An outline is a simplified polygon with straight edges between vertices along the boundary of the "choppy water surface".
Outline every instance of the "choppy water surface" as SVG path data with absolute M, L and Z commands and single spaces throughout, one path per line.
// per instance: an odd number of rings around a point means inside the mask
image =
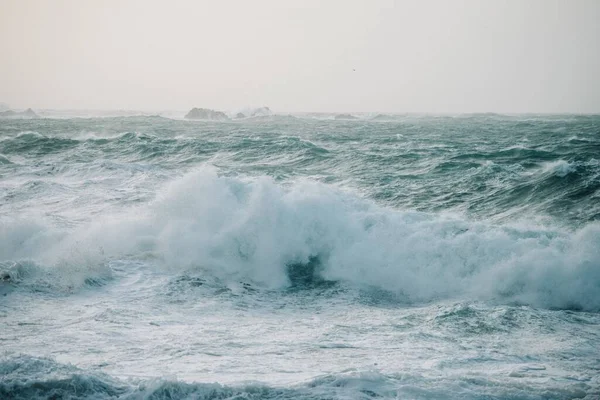
M 392 116 L 345 121 L 283 115 L 225 122 L 185 121 L 154 117 L 0 120 L 0 398 L 191 398 L 273 398 L 544 399 L 599 398 L 600 383 L 600 116 Z

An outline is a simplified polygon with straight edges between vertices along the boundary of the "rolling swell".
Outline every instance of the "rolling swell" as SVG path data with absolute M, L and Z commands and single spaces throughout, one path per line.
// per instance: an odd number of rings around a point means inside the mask
M 85 184 L 95 184 L 108 176 L 118 180 L 138 181 L 149 176 L 162 182 L 205 162 L 218 166 L 225 172 L 254 176 L 268 175 L 282 181 L 308 176 L 321 181 L 351 187 L 390 207 L 432 212 L 448 210 L 464 213 L 474 219 L 510 220 L 524 213 L 528 218 L 547 217 L 570 226 L 581 226 L 600 218 L 600 165 L 597 160 L 600 150 L 598 118 L 593 116 L 538 116 L 516 117 L 497 115 L 476 115 L 457 117 L 402 117 L 392 121 L 371 123 L 349 121 L 342 126 L 327 121 L 299 118 L 282 121 L 276 118 L 257 123 L 218 123 L 179 121 L 153 117 L 24 121 L 14 121 L 0 129 L 0 175 L 25 180 L 33 175 L 59 179 L 85 178 L 80 182 L 82 195 L 88 195 Z M 548 173 L 546 167 L 562 163 L 568 168 Z M 75 196 L 79 188 L 71 186 Z
M 586 385 L 549 383 L 541 384 L 534 381 L 505 383 L 500 389 L 493 379 L 458 376 L 424 376 L 420 374 L 402 374 L 386 375 L 375 370 L 355 371 L 321 376 L 305 383 L 286 387 L 270 386 L 258 383 L 226 385 L 215 383 L 190 383 L 164 379 L 123 381 L 100 372 L 78 368 L 68 364 L 60 364 L 51 359 L 20 356 L 0 360 L 0 397 L 13 400 L 46 399 L 120 399 L 124 400 L 143 399 L 161 400 L 172 399 L 316 399 L 347 398 L 360 399 L 405 397 L 422 399 L 455 397 L 465 399 L 478 399 L 483 396 L 490 399 L 539 399 L 542 391 L 544 399 L 561 399 L 582 398 L 589 394 L 594 395 L 592 388 Z
M 60 138 L 50 137 L 34 132 L 24 132 L 14 137 L 5 139 L 0 141 L 0 153 L 7 154 L 27 154 L 37 156 L 43 156 L 71 149 L 80 143 L 76 140 L 65 138 Z

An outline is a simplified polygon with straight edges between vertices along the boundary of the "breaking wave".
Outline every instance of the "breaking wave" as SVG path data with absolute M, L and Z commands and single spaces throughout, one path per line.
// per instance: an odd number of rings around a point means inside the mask
M 151 261 L 177 273 L 192 268 L 223 279 L 244 280 L 269 289 L 280 289 L 311 279 L 335 281 L 363 288 L 374 288 L 399 294 L 409 302 L 425 302 L 448 298 L 470 298 L 523 303 L 541 307 L 600 311 L 600 223 L 590 223 L 575 231 L 531 225 L 498 225 L 484 221 L 470 221 L 455 215 L 421 213 L 382 207 L 353 194 L 319 183 L 301 180 L 283 187 L 267 177 L 249 179 L 221 176 L 213 168 L 202 168 L 170 183 L 149 206 L 129 209 L 126 214 L 113 215 L 69 231 L 59 231 L 46 225 L 24 220 L 4 220 L 0 232 L 0 268 L 7 280 L 26 283 L 29 276 L 51 275 L 53 281 L 66 281 L 65 287 L 75 287 L 110 277 L 109 261 L 126 257 Z

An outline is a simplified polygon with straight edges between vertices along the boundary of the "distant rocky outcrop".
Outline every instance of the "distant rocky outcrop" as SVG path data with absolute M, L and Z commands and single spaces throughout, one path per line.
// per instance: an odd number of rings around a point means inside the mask
M 371 120 L 376 121 L 387 121 L 393 119 L 394 117 L 390 115 L 382 114 L 377 114 L 377 115 L 371 118 Z
M 335 120 L 354 120 L 358 119 L 358 118 L 350 114 L 339 114 L 334 117 Z
M 240 112 L 238 112 L 235 116 L 236 119 L 241 119 L 246 117 L 246 115 Z
M 217 120 L 226 120 L 230 118 L 226 114 L 222 112 L 204 108 L 192 108 L 185 116 L 186 119 L 194 119 Z
M 269 107 L 260 107 L 255 109 L 254 109 L 249 112 L 248 115 L 251 117 L 265 116 L 269 116 L 273 114 Z
M 30 108 L 27 109 L 27 110 L 19 112 L 20 111 L 9 110 L 1 112 L 0 113 L 0 117 L 9 118 L 39 118 L 39 116 Z

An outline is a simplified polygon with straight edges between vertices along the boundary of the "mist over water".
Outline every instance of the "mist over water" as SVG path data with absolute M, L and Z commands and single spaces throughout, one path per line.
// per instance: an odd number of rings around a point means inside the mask
M 284 112 L 396 112 L 462 113 L 475 112 L 520 113 L 598 113 L 600 101 L 600 47 L 597 42 L 600 35 L 600 4 L 595 0 L 558 0 L 496 1 L 460 0 L 392 1 L 345 0 L 286 2 L 274 0 L 217 2 L 186 0 L 171 2 L 128 0 L 109 7 L 102 1 L 63 0 L 60 5 L 42 0 L 4 0 L 0 4 L 0 102 L 15 108 L 164 110 L 209 107 L 221 110 L 267 105 Z
M 600 287 L 600 117 L 584 115 L 530 115 L 468 114 L 451 116 L 363 115 L 351 120 L 335 119 L 333 115 L 264 116 L 226 121 L 188 121 L 157 116 L 0 120 L 0 398 L 341 398 L 592 399 L 599 396 Z

